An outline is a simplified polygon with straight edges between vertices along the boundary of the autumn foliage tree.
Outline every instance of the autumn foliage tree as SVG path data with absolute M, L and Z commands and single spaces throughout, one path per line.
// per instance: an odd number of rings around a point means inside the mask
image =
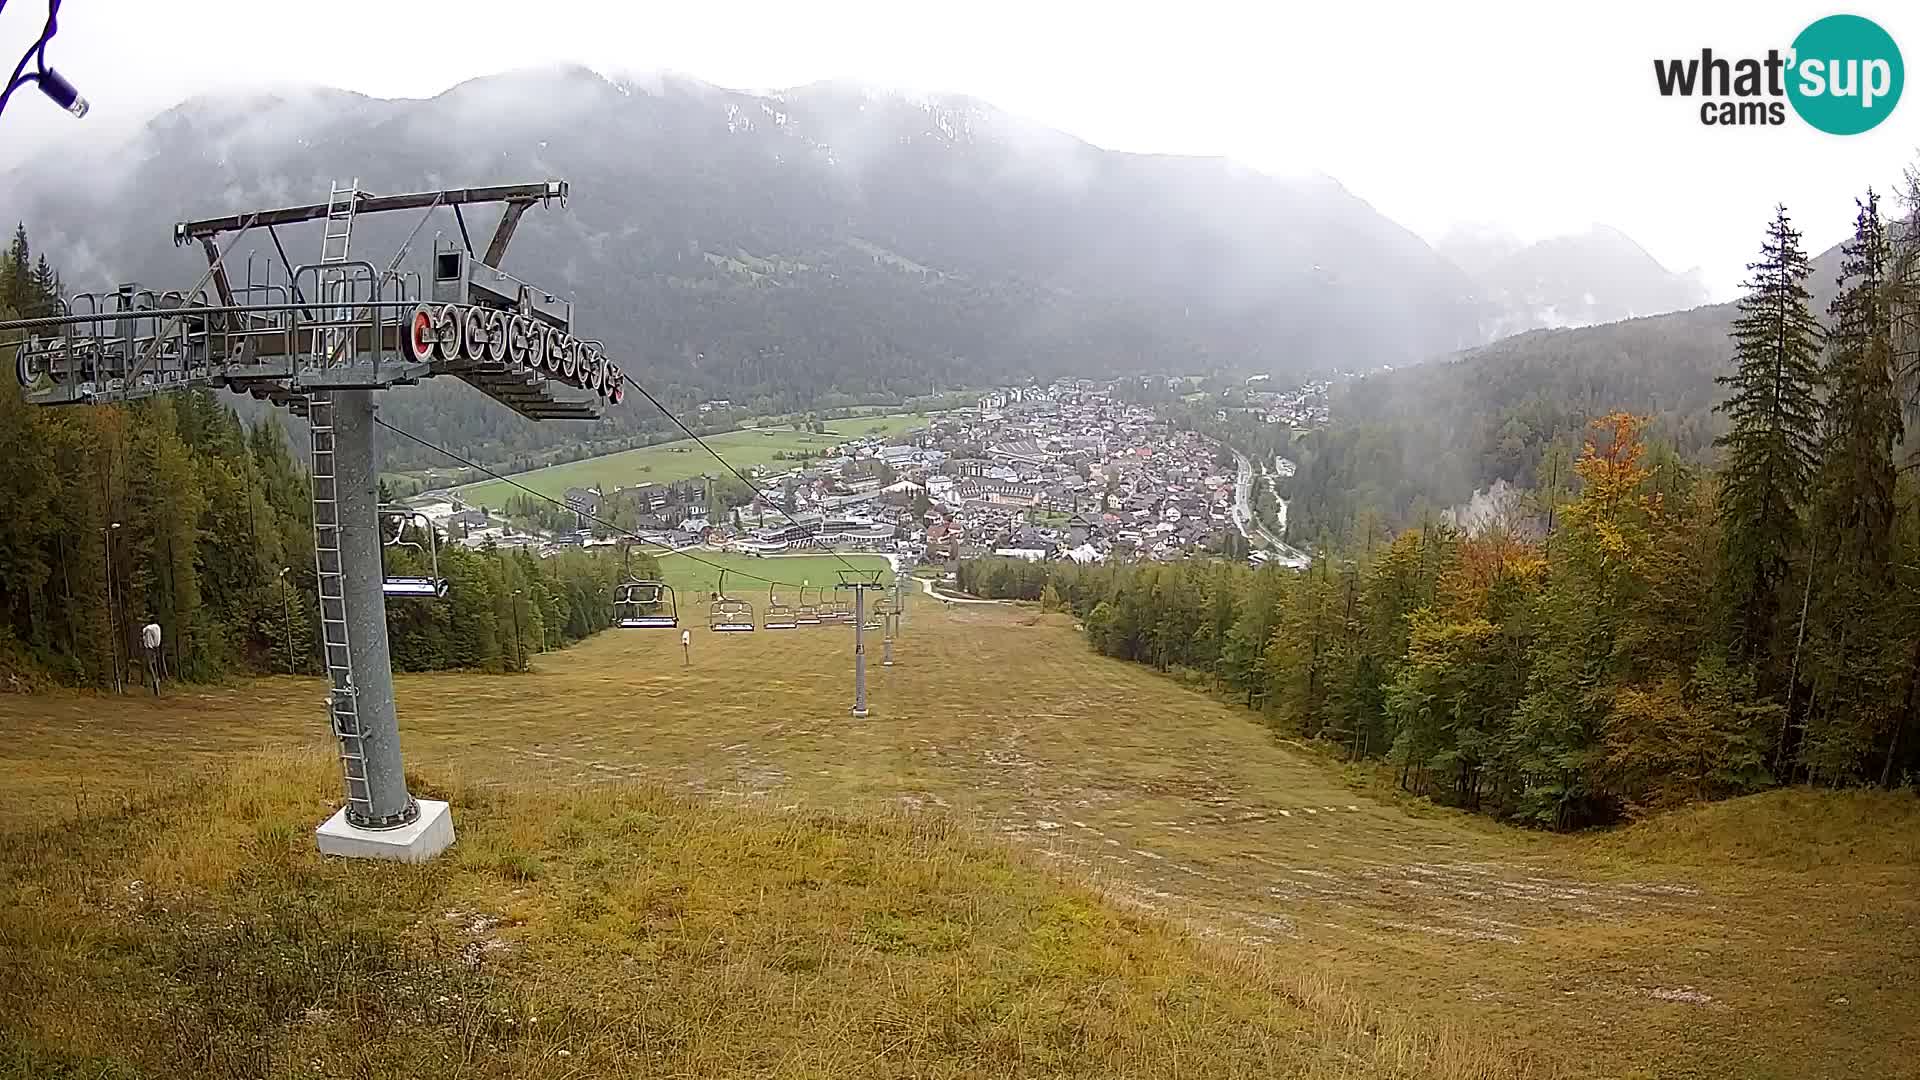
M 1558 526 L 1550 548 L 1541 534 L 1497 527 L 1468 536 L 1436 520 L 1348 558 L 1328 557 L 1299 572 L 1219 562 L 1099 567 L 986 559 L 962 564 L 961 585 L 984 596 L 1052 597 L 1083 618 L 1090 643 L 1104 654 L 1169 670 L 1196 670 L 1280 728 L 1328 743 L 1349 760 L 1377 760 L 1409 791 L 1512 819 L 1555 828 L 1581 828 L 1645 808 L 1754 790 L 1772 780 L 1765 762 L 1781 715 L 1780 705 L 1756 689 L 1748 668 L 1709 646 L 1718 543 L 1710 478 L 1645 440 L 1645 418 L 1616 413 L 1593 423 L 1574 470 L 1578 493 L 1555 503 Z

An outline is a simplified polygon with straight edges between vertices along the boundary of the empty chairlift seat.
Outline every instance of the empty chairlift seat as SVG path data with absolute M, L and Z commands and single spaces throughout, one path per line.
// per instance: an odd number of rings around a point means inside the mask
M 622 629 L 669 629 L 677 627 L 677 606 L 672 588 L 663 582 L 654 580 L 631 580 L 615 587 L 610 621 L 614 627 Z
M 757 629 L 754 610 L 748 602 L 727 595 L 724 587 L 725 569 L 720 574 L 719 587 L 713 596 L 709 613 L 709 630 L 716 632 L 749 632 Z
M 387 597 L 438 599 L 446 597 L 449 585 L 440 572 L 437 560 L 437 533 L 429 519 L 423 514 L 403 506 L 383 505 L 378 510 L 382 544 L 383 592 Z M 413 554 L 398 557 L 401 548 Z
M 816 626 L 821 624 L 820 599 L 821 590 L 817 588 L 812 589 L 813 599 L 809 601 L 809 588 L 803 585 L 794 613 L 794 620 L 797 626 Z
M 854 607 L 851 590 L 835 587 L 833 598 L 824 601 L 821 606 L 821 617 L 823 622 L 829 622 L 839 624 L 852 623 L 854 614 Z
M 734 598 L 718 597 L 712 603 L 709 620 L 709 630 L 717 632 L 743 632 L 756 630 L 754 611 L 748 602 Z
M 797 620 L 798 614 L 795 608 L 780 601 L 772 586 L 770 586 L 767 604 L 762 615 L 762 628 L 768 630 L 780 630 L 796 628 L 799 624 Z
M 890 593 L 876 590 L 875 595 L 871 598 L 868 608 L 865 629 L 874 630 L 882 629 L 885 621 L 895 613 Z

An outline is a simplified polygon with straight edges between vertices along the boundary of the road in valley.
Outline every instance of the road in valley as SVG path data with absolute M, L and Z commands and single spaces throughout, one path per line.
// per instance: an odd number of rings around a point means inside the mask
M 1251 461 L 1243 454 L 1234 449 L 1237 466 L 1234 509 L 1232 515 L 1236 525 L 1249 542 L 1277 553 L 1282 563 L 1293 566 L 1305 566 L 1311 561 L 1305 554 L 1290 546 L 1269 531 L 1254 513 L 1252 504 L 1255 476 Z M 1281 520 L 1285 521 L 1285 502 L 1281 501 Z

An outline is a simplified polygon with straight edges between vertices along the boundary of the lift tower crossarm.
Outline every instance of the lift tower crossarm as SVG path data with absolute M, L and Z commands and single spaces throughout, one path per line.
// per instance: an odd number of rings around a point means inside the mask
M 535 202 L 557 199 L 564 203 L 568 195 L 567 181 L 552 180 L 538 183 L 449 189 L 384 196 L 360 194 L 355 197 L 355 215 L 407 209 L 424 209 L 435 204 L 454 205 L 495 202 L 507 202 L 509 214 Z M 250 227 L 274 226 L 323 219 L 330 211 L 327 202 L 308 205 L 176 223 L 173 236 L 176 245 Z M 496 243 L 504 250 L 505 242 L 496 236 Z

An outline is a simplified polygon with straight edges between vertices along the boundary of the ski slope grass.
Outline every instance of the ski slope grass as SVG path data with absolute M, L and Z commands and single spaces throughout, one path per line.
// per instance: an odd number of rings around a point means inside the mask
M 586 1075 L 1855 1077 L 1905 1075 L 1920 1052 L 1920 802 L 1910 794 L 1786 791 L 1680 813 L 1600 837 L 1540 836 L 1406 800 L 1271 734 L 1248 714 L 1138 667 L 1092 655 L 1065 618 L 997 605 L 946 606 L 917 595 L 891 668 L 869 640 L 870 718 L 850 719 L 851 633 L 844 627 L 720 636 L 697 629 L 684 666 L 676 632 L 613 632 L 537 660 L 527 676 L 413 675 L 396 680 L 407 759 L 418 791 L 452 796 L 459 843 L 425 869 L 339 864 L 314 854 L 309 831 L 335 804 L 317 680 L 277 678 L 151 697 L 0 696 L 0 1049 L 0 1074 Z
M 558 500 L 569 487 L 612 489 L 646 482 L 667 483 L 702 475 L 721 475 L 725 468 L 691 438 L 632 449 L 514 474 L 514 482 Z M 742 473 L 755 464 L 781 471 L 800 462 L 776 460 L 773 454 L 819 453 L 850 439 L 870 435 L 898 435 L 929 423 L 928 417 L 911 414 L 889 414 L 857 417 L 827 422 L 825 434 L 808 433 L 789 427 L 739 430 L 701 437 L 711 448 Z M 454 489 L 469 504 L 497 510 L 519 490 L 502 481 L 487 481 Z
M 672 586 L 680 603 L 695 605 L 681 609 L 681 616 L 704 625 L 707 597 L 719 588 L 719 567 L 727 568 L 726 591 L 732 596 L 749 601 L 758 613 L 766 603 L 771 582 L 783 583 L 774 587 L 775 594 L 786 604 L 798 603 L 800 585 L 830 590 L 840 582 L 843 569 L 878 573 L 881 584 L 891 587 L 892 573 L 888 561 L 875 555 L 847 554 L 838 557 L 827 553 L 768 557 L 702 550 L 688 553 L 698 559 L 655 552 L 661 579 Z

